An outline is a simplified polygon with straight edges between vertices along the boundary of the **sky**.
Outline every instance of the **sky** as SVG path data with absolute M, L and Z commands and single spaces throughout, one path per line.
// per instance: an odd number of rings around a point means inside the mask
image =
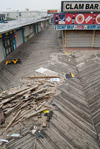
M 50 9 L 60 9 L 61 7 L 61 0 L 0 0 L 1 1 L 0 4 L 0 11 L 10 11 L 17 10 L 22 11 L 20 10 L 25 10 L 25 8 L 29 8 L 29 10 L 41 10 L 39 11 Z

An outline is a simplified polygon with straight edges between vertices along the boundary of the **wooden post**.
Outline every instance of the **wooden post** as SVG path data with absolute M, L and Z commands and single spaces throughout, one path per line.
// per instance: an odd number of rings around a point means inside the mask
M 95 37 L 96 33 L 95 35 L 95 30 L 93 30 L 92 42 L 92 47 L 94 47 Z
M 63 44 L 64 42 L 64 48 L 66 48 L 66 30 L 63 30 L 63 35 L 64 39 Z

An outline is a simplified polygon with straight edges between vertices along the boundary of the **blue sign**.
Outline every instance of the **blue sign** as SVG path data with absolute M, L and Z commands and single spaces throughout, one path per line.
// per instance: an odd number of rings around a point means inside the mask
M 55 25 L 55 29 L 58 30 L 100 30 L 100 25 Z

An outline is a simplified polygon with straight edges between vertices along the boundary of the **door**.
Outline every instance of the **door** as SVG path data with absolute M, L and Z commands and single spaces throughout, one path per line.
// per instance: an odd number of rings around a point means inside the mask
M 4 36 L 3 39 L 3 45 L 5 49 L 5 53 L 7 57 L 11 52 L 15 51 L 14 50 L 13 43 L 13 39 L 12 35 L 7 35 L 9 36 Z
M 94 43 L 94 47 L 100 47 L 100 31 L 98 30 L 96 31 L 95 32 L 95 38 Z
M 16 41 L 17 47 L 21 46 L 22 42 L 23 43 L 22 30 L 20 30 L 16 32 Z
M 77 30 L 79 31 L 66 31 L 66 47 L 92 47 L 92 41 L 93 31 L 87 31 L 83 30 L 85 31 L 81 31 Z

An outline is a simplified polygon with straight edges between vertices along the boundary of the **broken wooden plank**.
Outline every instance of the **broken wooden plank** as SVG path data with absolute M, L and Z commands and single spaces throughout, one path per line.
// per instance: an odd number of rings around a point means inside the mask
M 17 123 L 21 120 L 25 118 L 25 114 L 26 115 L 34 110 L 34 109 L 33 107 L 30 111 L 28 107 L 26 107 L 26 108 L 23 112 L 22 110 L 20 116 L 16 119 L 16 123 Z
M 36 109 L 36 111 L 40 109 L 46 102 L 45 100 L 44 102 L 39 105 Z
M 1 96 L 2 100 L 8 98 L 9 98 L 16 95 L 21 92 L 26 90 L 30 88 L 28 87 L 23 87 L 25 88 L 20 88 L 16 91 L 15 92 L 11 91 L 10 92 L 11 88 L 9 91 L 3 92 L 3 94 L 1 94 Z M 4 97 L 3 95 L 4 93 Z
M 9 123 L 5 129 L 6 132 L 7 130 L 11 125 L 20 113 L 21 111 L 20 109 L 15 115 L 11 121 Z
M 6 118 L 7 117 L 13 112 L 15 112 L 15 110 L 19 108 L 23 103 L 24 101 L 23 100 L 21 101 L 13 108 L 8 112 L 4 114 L 6 114 Z
M 38 88 L 38 85 L 35 86 L 30 88 L 17 94 L 18 95 L 14 95 L 13 97 L 5 99 L 6 100 L 1 101 L 0 105 L 1 104 L 5 104 L 12 101 L 13 100 L 14 100 L 21 97 L 21 96 L 25 96 L 23 95 L 27 93 L 26 92 L 32 91 Z
M 2 101 L 1 101 L 0 105 L 3 104 L 3 105 L 6 104 L 10 103 L 12 101 L 17 99 L 15 98 L 19 98 L 17 97 L 13 96 L 15 97 L 8 98 Z M 23 98 L 20 96 L 22 98 L 18 99 L 21 100 Z
M 58 76 L 31 76 L 29 77 L 22 77 L 25 79 L 43 79 L 56 78 L 61 78 Z
M 6 91 L 5 96 L 3 93 L 3 98 L 1 97 L 0 105 L 3 107 L 3 110 L 6 116 L 6 118 L 13 112 L 15 113 L 19 109 L 21 110 L 17 113 L 15 115 L 9 123 L 5 129 L 5 131 L 11 126 L 15 125 L 24 121 L 24 120 L 36 115 L 38 114 L 36 113 L 40 113 L 45 110 L 49 109 L 51 109 L 44 105 L 50 97 L 51 99 L 51 95 L 55 94 L 54 93 L 54 89 L 53 91 L 52 87 L 55 88 L 53 83 L 53 87 L 52 84 L 52 83 L 45 81 L 44 83 L 43 81 L 41 82 L 37 81 L 39 82 L 33 85 L 33 83 L 28 89 L 24 90 L 21 88 L 17 90 L 19 91 L 15 94 L 16 91 L 15 90 L 11 92 Z M 8 97 L 8 92 L 10 96 L 11 95 L 14 95 L 9 98 L 5 98 Z M 37 100 L 35 103 L 35 99 Z
M 40 94 L 35 97 L 35 101 L 41 100 L 42 98 L 42 101 L 44 97 L 46 99 L 51 97 L 51 95 L 55 94 L 50 91 L 48 91 L 48 92 Z
M 22 104 L 24 105 L 21 105 L 21 109 L 22 109 L 29 105 L 29 101 L 24 101 L 26 102 Z
M 0 110 L 0 124 L 1 126 L 3 122 L 4 124 L 5 118 L 4 113 L 1 107 Z
M 34 91 L 36 92 L 31 93 L 32 96 L 40 93 L 45 92 L 47 91 L 48 87 L 44 87 L 46 88 L 41 88 L 41 89 Z

